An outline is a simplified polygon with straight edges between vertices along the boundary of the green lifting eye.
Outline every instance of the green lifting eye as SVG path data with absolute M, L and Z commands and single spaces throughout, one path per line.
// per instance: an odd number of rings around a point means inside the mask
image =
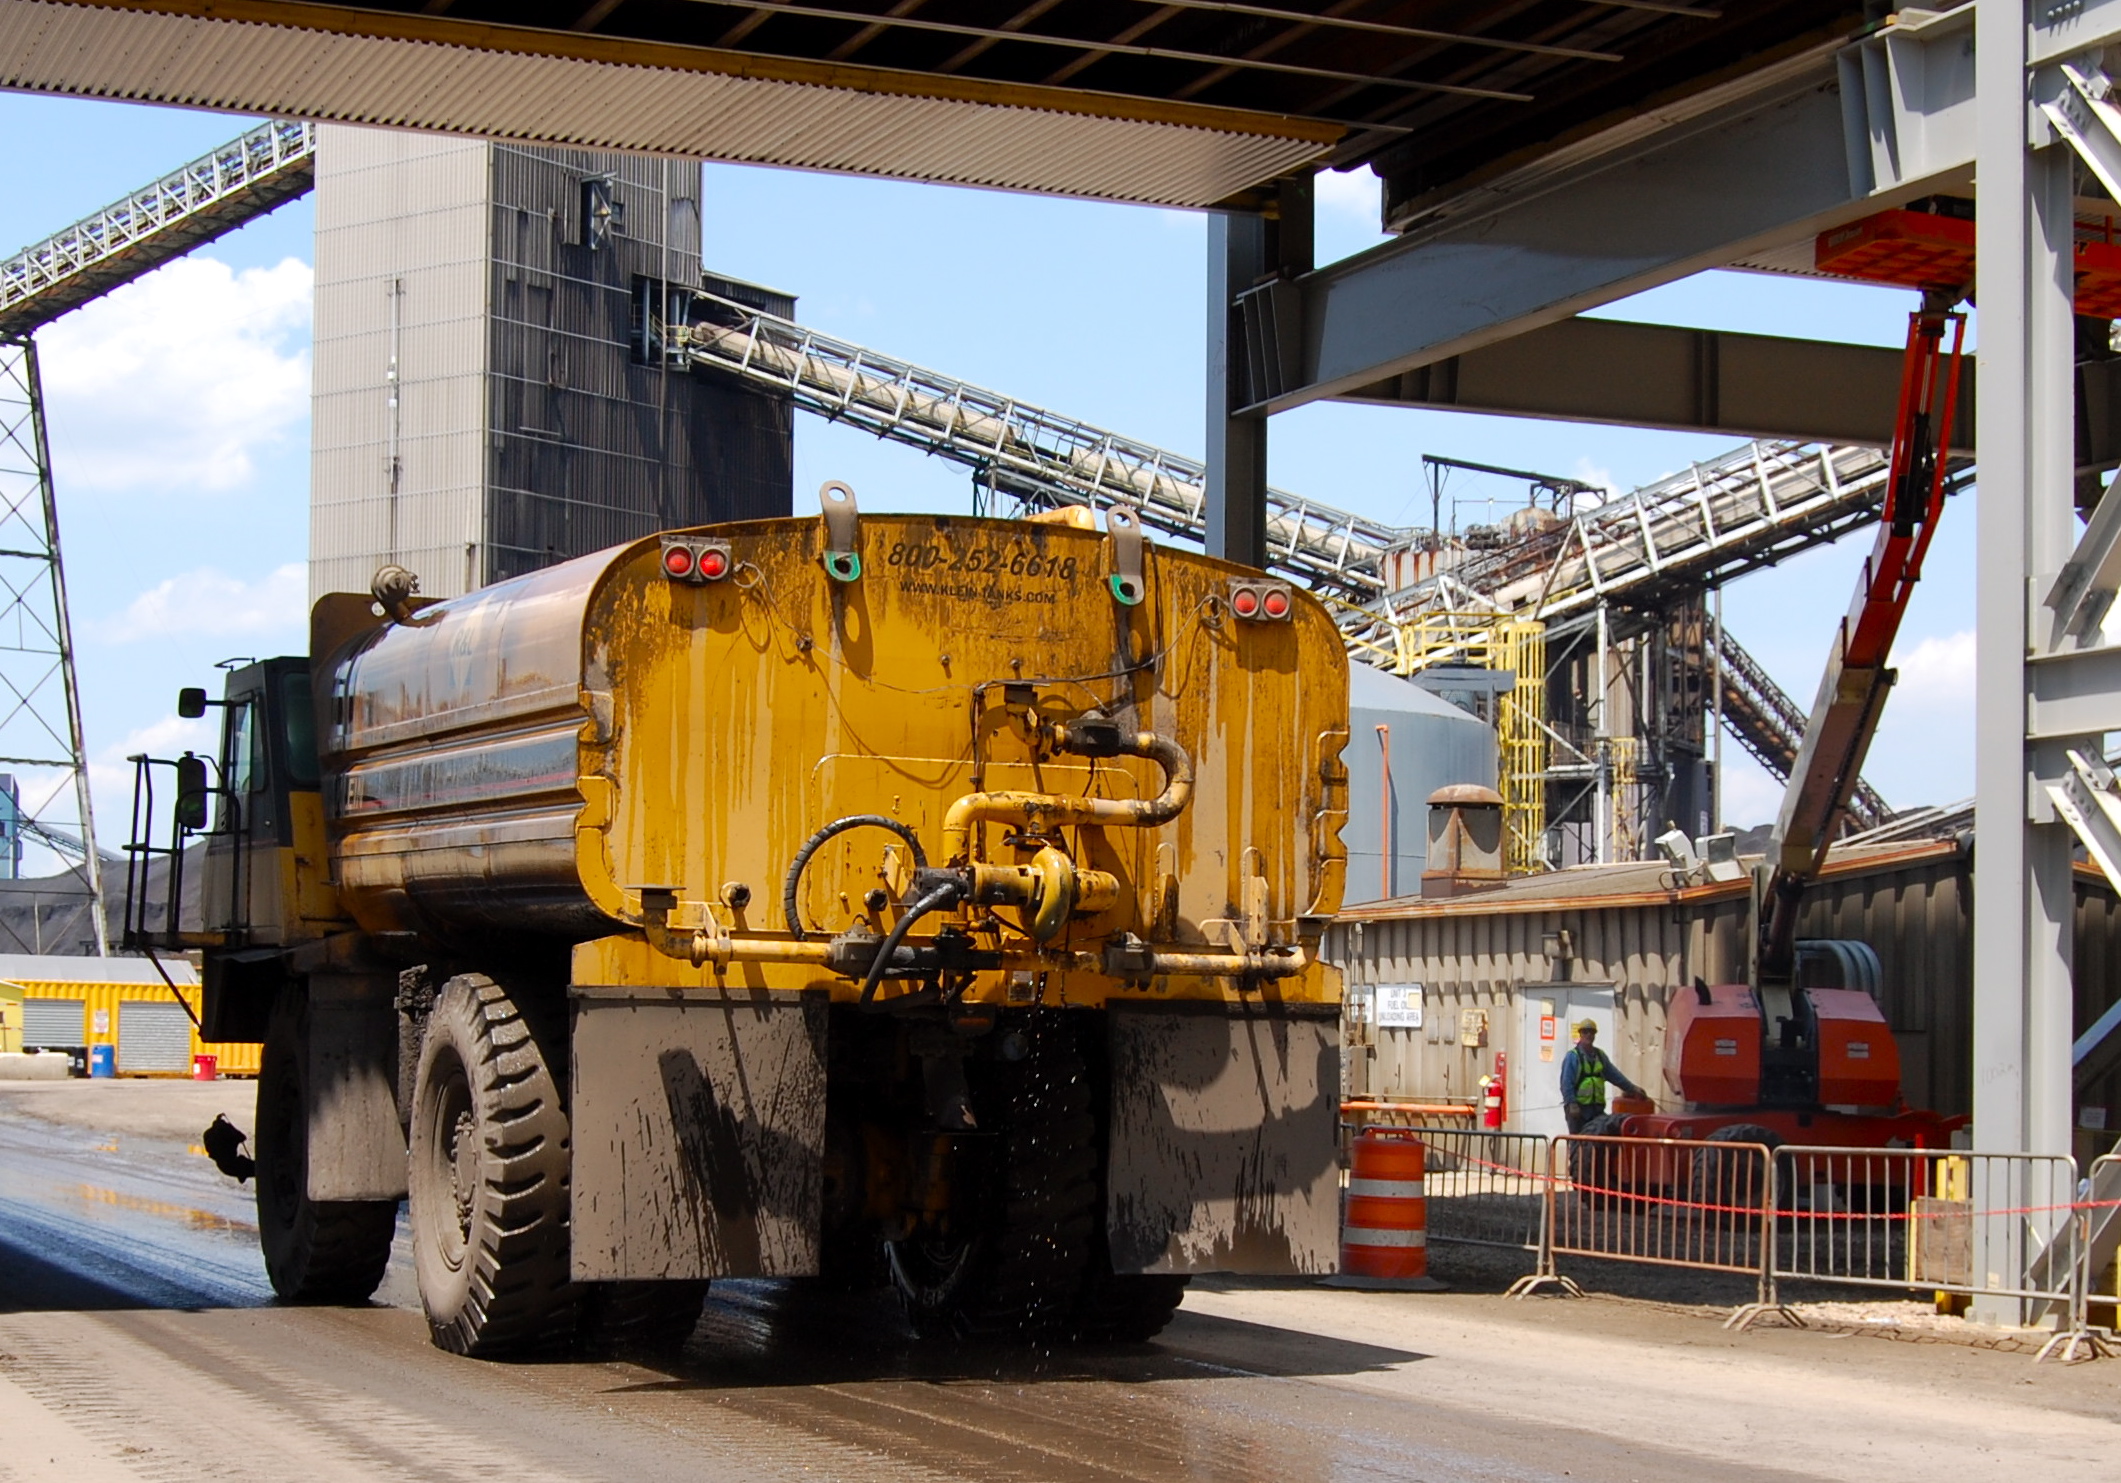
M 1145 592 L 1142 580 L 1137 577 L 1115 573 L 1108 576 L 1108 584 L 1115 600 L 1126 607 L 1138 605 L 1144 600 Z
M 823 557 L 824 566 L 831 578 L 844 583 L 853 583 L 861 578 L 861 560 L 858 552 L 826 552 Z

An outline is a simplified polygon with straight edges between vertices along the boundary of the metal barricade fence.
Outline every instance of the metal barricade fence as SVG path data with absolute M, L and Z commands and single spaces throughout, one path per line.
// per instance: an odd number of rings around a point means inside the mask
M 1428 1240 L 1539 1251 L 1549 1164 L 1548 1140 L 1544 1135 L 1504 1133 L 1473 1129 L 1417 1126 L 1405 1129 L 1419 1137 L 1428 1151 L 1424 1182 L 1427 1204 Z
M 1940 1150 L 1784 1146 L 1775 1155 L 1780 1202 L 1774 1271 L 1778 1278 L 2001 1297 L 2058 1305 L 2071 1302 L 2075 1261 L 2065 1255 L 2077 1195 L 2075 1163 L 2067 1157 Z
M 1956 1151 L 1761 1145 L 1716 1139 L 1674 1140 L 1497 1133 L 1477 1129 L 1413 1126 L 1427 1149 L 1428 1240 L 1537 1251 L 1536 1271 L 1510 1288 L 1518 1297 L 1548 1285 L 1581 1292 L 1556 1266 L 1557 1256 L 1577 1256 L 1754 1276 L 1757 1299 L 1733 1312 L 1725 1326 L 1742 1329 L 1769 1312 L 1802 1327 L 1777 1290 L 1782 1280 L 2016 1299 L 2027 1306 L 2027 1321 L 2059 1321 L 2040 1357 L 2105 1354 L 2109 1336 L 2088 1321 L 2095 1288 L 2121 1253 L 2121 1151 L 2096 1159 L 2081 1187 L 2069 1157 Z
M 1554 1140 L 1549 1224 L 1551 1252 L 1746 1274 L 1761 1274 L 1774 1172 L 1767 1149 L 1758 1144 L 1715 1140 L 1664 1140 L 1570 1135 Z

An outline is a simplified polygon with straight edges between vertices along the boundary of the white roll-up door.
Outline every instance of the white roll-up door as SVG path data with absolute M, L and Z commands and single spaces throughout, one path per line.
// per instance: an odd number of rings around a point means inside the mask
M 191 1067 L 191 1023 L 182 1006 L 170 1001 L 121 1001 L 117 1042 L 117 1069 L 121 1074 L 147 1072 L 188 1072 Z
M 25 1047 L 79 1046 L 85 1043 L 84 1024 L 85 1000 L 29 998 L 23 1001 L 23 1043 Z

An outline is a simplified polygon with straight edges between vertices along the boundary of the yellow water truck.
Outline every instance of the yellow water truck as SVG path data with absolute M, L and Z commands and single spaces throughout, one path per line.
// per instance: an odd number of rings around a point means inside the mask
M 489 1355 L 676 1340 L 691 1331 L 710 1278 L 811 1276 L 850 1290 L 890 1283 L 921 1332 L 1121 1339 L 1159 1330 L 1194 1272 L 1324 1273 L 1336 1256 L 1339 979 L 1315 954 L 1342 891 L 1347 665 L 1332 619 L 1313 597 L 1252 571 L 1147 543 L 1128 510 L 1023 521 L 859 513 L 850 490 L 828 484 L 823 516 L 714 526 L 653 536 L 439 603 L 421 600 L 412 574 L 386 567 L 371 594 L 326 596 L 313 611 L 312 653 L 235 670 L 218 701 L 189 690 L 180 709 L 222 715 L 220 756 L 139 761 L 145 819 L 174 777 L 174 828 L 136 841 L 127 928 L 140 947 L 201 949 L 207 1037 L 264 1043 L 256 1147 L 260 1234 L 274 1288 L 289 1300 L 362 1300 L 375 1288 L 406 1196 L 421 1295 L 439 1345 Z M 203 839 L 196 921 L 178 917 L 186 845 Z M 150 900 L 157 861 L 178 883 Z

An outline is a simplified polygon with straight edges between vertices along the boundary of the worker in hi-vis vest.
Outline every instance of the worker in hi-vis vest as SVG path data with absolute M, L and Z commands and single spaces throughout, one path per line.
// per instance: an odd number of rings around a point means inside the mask
M 1580 1133 L 1589 1120 L 1607 1112 L 1607 1083 L 1611 1083 L 1633 1097 L 1647 1097 L 1646 1093 L 1624 1075 L 1596 1045 L 1597 1025 L 1588 1018 L 1576 1023 L 1577 1040 L 1562 1060 L 1560 1086 L 1568 1132 Z

